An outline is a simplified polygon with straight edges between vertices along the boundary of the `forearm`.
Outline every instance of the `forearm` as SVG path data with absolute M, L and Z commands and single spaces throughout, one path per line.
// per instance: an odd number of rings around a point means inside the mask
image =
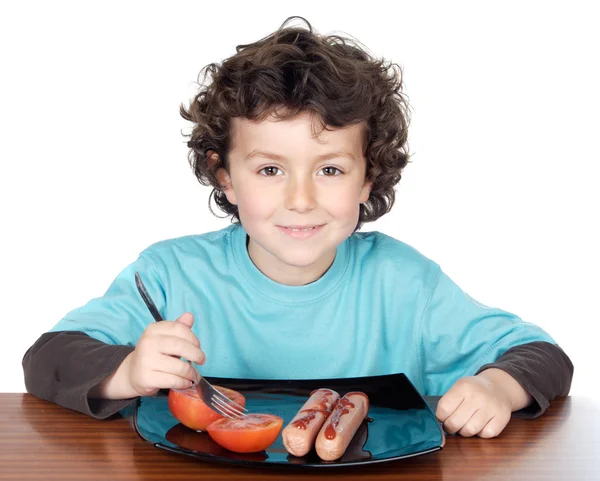
M 533 400 L 532 396 L 510 375 L 501 369 L 495 368 L 490 368 L 476 375 L 479 377 L 484 378 L 493 383 L 500 389 L 504 391 L 510 401 L 512 413 L 513 412 L 520 410 L 530 405 Z
M 95 399 L 90 394 L 94 389 L 118 369 L 133 350 L 134 346 L 123 346 L 109 345 L 94 339 L 81 332 L 64 331 L 60 332 L 44 333 L 24 355 L 23 362 L 24 377 L 27 391 L 42 399 L 48 400 L 64 407 L 101 419 L 111 416 L 130 404 L 134 399 L 122 399 L 118 401 Z
M 536 417 L 540 415 L 548 408 L 551 400 L 558 396 L 566 396 L 569 392 L 574 370 L 573 364 L 567 355 L 560 347 L 550 343 L 539 341 L 516 346 L 508 350 L 494 362 L 480 367 L 477 373 L 479 375 L 492 368 L 497 368 L 508 374 L 522 386 L 524 390 L 530 394 L 534 401 L 517 413 L 518 416 L 527 417 Z
M 129 381 L 129 372 L 133 351 L 128 354 L 115 371 L 102 381 L 91 389 L 87 396 L 91 398 L 113 400 L 120 400 L 138 397 L 139 395 L 134 389 Z

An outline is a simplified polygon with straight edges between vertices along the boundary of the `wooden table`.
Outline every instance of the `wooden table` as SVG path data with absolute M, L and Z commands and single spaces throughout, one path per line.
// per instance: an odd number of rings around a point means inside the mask
M 410 459 L 350 469 L 331 469 L 303 470 L 246 468 L 207 463 L 181 455 L 164 452 L 140 440 L 132 430 L 129 418 L 98 421 L 35 398 L 28 394 L 0 394 L 0 479 L 21 480 L 159 480 L 220 479 L 230 481 L 256 479 L 314 479 L 421 480 L 562 480 L 600 480 L 600 401 L 577 398 L 556 399 L 545 415 L 535 420 L 513 419 L 500 437 L 490 440 L 449 436 L 444 450 Z M 427 401 L 435 405 L 436 398 Z

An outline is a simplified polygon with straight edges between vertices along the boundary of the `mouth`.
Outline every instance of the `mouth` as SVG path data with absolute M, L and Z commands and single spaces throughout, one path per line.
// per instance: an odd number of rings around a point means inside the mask
M 281 226 L 277 226 L 279 230 L 288 235 L 292 237 L 302 239 L 306 238 L 311 237 L 321 230 L 324 224 L 319 225 L 299 225 Z
M 323 226 L 321 225 L 313 225 L 309 226 L 279 226 L 285 229 L 287 229 L 294 232 L 307 232 Z

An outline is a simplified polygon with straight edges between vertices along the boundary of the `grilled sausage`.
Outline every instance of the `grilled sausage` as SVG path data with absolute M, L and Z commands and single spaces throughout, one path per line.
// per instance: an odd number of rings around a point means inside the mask
M 340 399 L 335 406 L 332 413 L 327 419 L 317 436 L 315 445 L 318 456 L 325 461 L 333 461 L 339 459 L 344 453 L 357 430 L 367 415 L 369 407 L 369 399 L 363 392 L 349 392 Z
M 318 433 L 331 412 L 333 407 L 340 397 L 338 393 L 329 389 L 321 388 L 312 392 L 309 398 L 289 424 L 284 429 L 282 433 L 282 437 L 285 448 L 291 454 L 295 456 L 303 456 L 309 452 L 313 446 Z

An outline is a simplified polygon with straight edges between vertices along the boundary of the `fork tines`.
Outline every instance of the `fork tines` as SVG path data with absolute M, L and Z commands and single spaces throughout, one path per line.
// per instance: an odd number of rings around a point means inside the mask
M 239 419 L 243 417 L 248 410 L 233 401 L 227 398 L 221 397 L 222 396 L 213 395 L 211 398 L 211 405 L 224 416 L 230 419 Z

